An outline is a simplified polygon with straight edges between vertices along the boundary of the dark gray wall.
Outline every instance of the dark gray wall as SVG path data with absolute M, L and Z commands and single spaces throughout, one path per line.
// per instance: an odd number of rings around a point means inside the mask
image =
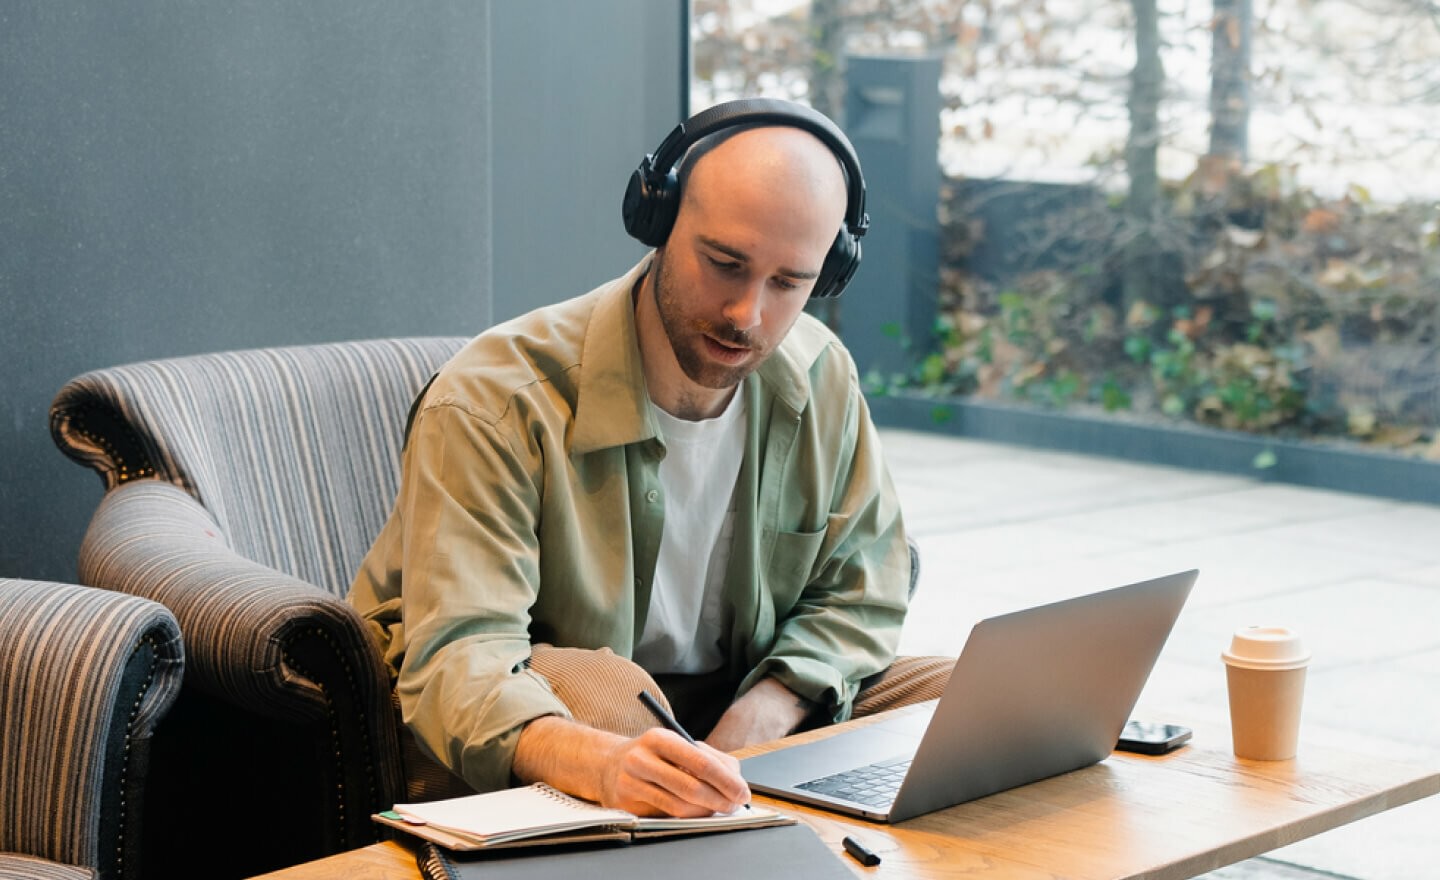
M 492 12 L 493 30 L 508 37 L 493 44 L 494 211 L 492 228 L 495 258 L 494 318 L 500 321 L 532 309 L 536 299 L 548 302 L 578 294 L 629 269 L 646 250 L 623 233 L 621 199 L 632 171 L 682 117 L 681 94 L 689 85 L 682 71 L 682 12 L 689 0 L 641 0 L 590 2 L 575 0 L 528 0 L 496 4 Z M 603 92 L 604 101 L 585 98 Z
M 47 404 L 65 380 L 85 370 L 129 361 L 215 350 L 395 335 L 466 333 L 612 276 L 641 253 L 619 233 L 618 206 L 627 171 L 680 115 L 682 1 L 609 0 L 605 3 L 336 0 L 193 3 L 180 0 L 7 0 L 0 8 L 0 460 L 0 576 L 71 579 L 80 536 L 101 492 L 98 478 L 60 455 L 48 437 Z M 542 162 L 554 173 L 530 174 Z

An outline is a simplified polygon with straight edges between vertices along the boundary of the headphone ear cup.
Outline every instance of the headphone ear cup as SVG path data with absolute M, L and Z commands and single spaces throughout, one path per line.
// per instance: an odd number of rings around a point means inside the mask
M 659 186 L 653 185 L 643 166 L 633 172 L 627 187 L 622 207 L 622 215 L 627 233 L 649 247 L 659 247 L 664 244 L 674 224 L 678 211 L 678 179 L 673 170 L 664 177 Z
M 843 226 L 839 231 L 823 262 L 817 282 L 812 289 L 811 298 L 829 298 L 839 296 L 848 284 L 858 268 L 861 256 L 861 242 Z

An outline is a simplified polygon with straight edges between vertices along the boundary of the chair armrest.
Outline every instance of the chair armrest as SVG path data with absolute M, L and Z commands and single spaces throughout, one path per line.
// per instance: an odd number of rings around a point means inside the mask
M 7 813 L 0 813 L 0 850 L 94 869 L 103 878 L 138 877 L 140 828 L 150 734 L 179 694 L 184 659 L 179 629 L 173 616 L 156 603 L 75 585 L 0 579 L 0 755 L 0 791 L 6 792 Z
M 397 725 L 388 672 L 363 620 L 347 602 L 305 582 L 235 554 L 220 529 L 199 502 L 179 487 L 156 478 L 126 482 L 109 491 L 98 506 L 80 549 L 80 576 L 85 583 L 152 599 L 166 606 L 177 618 L 186 646 L 186 689 L 195 688 L 250 713 L 282 720 L 313 731 L 324 758 L 332 823 L 327 846 L 346 849 L 375 838 L 368 815 L 401 799 L 404 789 Z
M 180 488 L 159 480 L 138 480 L 119 485 L 104 496 L 90 524 L 80 551 L 80 577 L 84 583 L 148 598 L 167 606 L 179 621 L 187 653 L 186 684 L 262 715 L 301 722 L 323 718 L 339 687 L 376 715 L 376 722 L 388 722 L 390 709 L 388 674 L 362 620 L 347 602 L 309 584 L 235 554 L 212 518 L 197 501 Z

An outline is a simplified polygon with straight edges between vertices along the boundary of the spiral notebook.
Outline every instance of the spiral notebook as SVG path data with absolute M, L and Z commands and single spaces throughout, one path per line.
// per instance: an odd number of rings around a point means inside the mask
M 605 807 L 570 796 L 540 782 L 529 786 L 424 803 L 395 805 L 394 809 L 371 816 L 376 821 L 458 852 L 550 844 L 601 841 L 629 842 L 638 839 L 794 824 L 794 819 L 757 804 L 731 813 L 698 818 L 640 817 L 623 810 Z

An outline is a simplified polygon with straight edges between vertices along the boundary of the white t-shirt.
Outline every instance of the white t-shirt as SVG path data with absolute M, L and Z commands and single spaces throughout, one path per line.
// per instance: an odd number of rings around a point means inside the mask
M 722 413 L 710 420 L 692 421 L 675 418 L 652 404 L 667 451 L 658 471 L 665 502 L 665 517 L 646 625 L 633 653 L 635 662 L 652 674 L 675 673 L 697 674 L 717 670 L 725 660 L 721 642 L 727 628 L 722 616 L 722 591 L 731 548 L 733 528 L 733 499 L 743 454 L 747 419 L 738 390 Z

